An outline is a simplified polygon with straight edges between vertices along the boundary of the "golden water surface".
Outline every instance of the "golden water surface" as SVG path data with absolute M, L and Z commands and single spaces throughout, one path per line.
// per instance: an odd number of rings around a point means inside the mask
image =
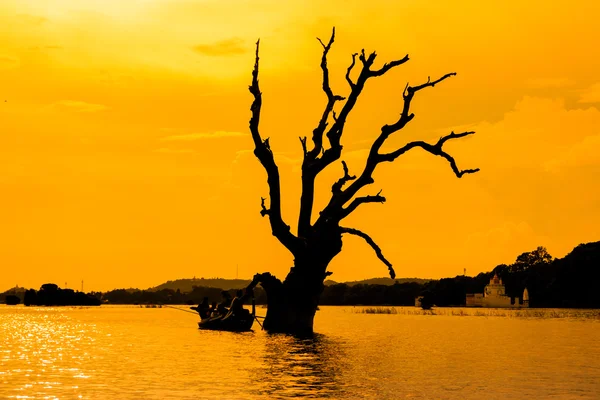
M 237 333 L 198 331 L 195 316 L 167 308 L 152 309 L 129 306 L 104 306 L 93 308 L 57 308 L 0 306 L 0 399 L 172 399 L 353 398 L 386 399 L 423 398 L 473 399 L 492 398 L 598 398 L 600 394 L 600 312 L 596 310 L 505 310 L 439 309 L 429 312 L 409 307 L 395 309 L 396 314 L 364 314 L 359 307 L 321 307 L 314 322 L 318 333 L 314 339 L 302 340 L 283 335 L 268 335 L 255 323 L 253 333 Z

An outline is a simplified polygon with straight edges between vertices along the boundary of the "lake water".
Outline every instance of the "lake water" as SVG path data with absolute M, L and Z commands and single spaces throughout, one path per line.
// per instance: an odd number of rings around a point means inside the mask
M 240 334 L 197 330 L 197 316 L 166 308 L 142 308 L 130 306 L 103 306 L 96 308 L 36 308 L 0 306 L 0 399 L 264 399 L 306 397 L 310 398 L 375 399 L 430 399 L 571 398 L 575 399 L 600 398 L 600 310 L 544 310 L 436 309 L 433 313 L 410 307 L 396 308 L 397 314 L 365 314 L 360 307 L 323 307 L 317 313 L 315 324 L 318 334 L 313 340 L 300 340 L 289 336 L 265 334 L 255 322 L 254 332 Z

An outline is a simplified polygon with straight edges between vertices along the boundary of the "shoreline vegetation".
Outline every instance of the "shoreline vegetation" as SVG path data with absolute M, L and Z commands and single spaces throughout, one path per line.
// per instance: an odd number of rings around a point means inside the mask
M 371 314 L 395 314 L 397 310 L 381 306 L 414 306 L 416 297 L 425 296 L 437 307 L 465 306 L 466 293 L 481 293 L 493 274 L 499 274 L 506 286 L 506 295 L 519 298 L 525 287 L 529 290 L 530 306 L 536 308 L 600 308 L 600 293 L 595 286 L 600 280 L 600 241 L 579 245 L 563 259 L 555 259 L 542 247 L 519 255 L 514 263 L 509 265 L 501 264 L 488 273 L 481 273 L 474 277 L 462 276 L 432 280 L 413 278 L 395 279 L 377 278 L 361 282 L 341 283 L 326 281 L 319 305 L 370 306 L 360 312 Z M 222 290 L 228 289 L 233 295 L 235 290 L 245 286 L 249 280 L 203 279 L 184 279 L 168 282 L 148 290 L 130 289 L 117 289 L 112 291 L 83 293 L 69 289 L 61 289 L 55 284 L 46 284 L 38 291 L 32 289 L 14 288 L 0 294 L 0 303 L 15 303 L 15 296 L 26 305 L 60 306 L 65 305 L 137 304 L 199 304 L 205 296 L 211 301 L 220 301 Z M 255 290 L 255 300 L 258 305 L 266 304 L 266 294 L 259 285 Z
M 566 309 L 542 308 L 530 309 L 500 308 L 464 307 L 460 308 L 454 307 L 438 307 L 427 310 L 417 307 L 390 306 L 364 307 L 352 307 L 351 312 L 357 314 L 376 314 L 414 316 L 426 315 L 470 317 L 490 317 L 523 318 L 540 318 L 549 319 L 574 318 L 592 320 L 600 320 L 600 310 L 596 309 L 576 309 L 572 308 Z

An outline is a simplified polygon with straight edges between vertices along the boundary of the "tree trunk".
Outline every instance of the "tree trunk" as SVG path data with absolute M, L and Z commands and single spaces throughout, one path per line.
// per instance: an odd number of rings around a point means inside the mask
M 296 257 L 294 264 L 283 283 L 268 273 L 255 276 L 254 282 L 261 283 L 267 295 L 267 313 L 264 323 L 265 330 L 274 333 L 287 333 L 297 335 L 312 335 L 314 317 L 318 307 L 320 296 L 323 292 L 325 279 L 329 274 L 326 270 L 329 263 L 341 250 L 341 235 L 337 234 L 327 240 L 320 238 L 315 238 L 315 246 L 308 246 L 302 254 Z
M 323 290 L 323 277 L 310 276 L 296 272 L 298 267 L 294 266 L 286 279 L 282 284 L 278 285 L 276 290 L 267 290 L 268 306 L 264 327 L 268 332 L 280 332 L 301 335 L 309 335 L 313 333 L 313 321 L 318 306 L 319 298 Z

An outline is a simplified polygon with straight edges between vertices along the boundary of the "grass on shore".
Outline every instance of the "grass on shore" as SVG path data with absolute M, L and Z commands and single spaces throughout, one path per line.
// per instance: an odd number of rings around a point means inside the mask
M 591 320 L 600 320 L 600 310 L 570 309 L 504 309 L 482 308 L 471 308 L 439 307 L 429 310 L 424 310 L 419 307 L 414 307 L 406 306 L 402 307 L 386 306 L 369 307 L 361 306 L 352 307 L 352 313 L 363 314 L 388 314 L 411 315 L 436 315 L 441 316 L 478 317 L 497 317 L 520 318 L 539 318 L 544 319 L 567 318 L 571 318 Z
M 356 310 L 355 312 L 359 313 L 372 314 L 396 314 L 398 313 L 395 307 L 368 307 L 366 308 L 361 308 Z

